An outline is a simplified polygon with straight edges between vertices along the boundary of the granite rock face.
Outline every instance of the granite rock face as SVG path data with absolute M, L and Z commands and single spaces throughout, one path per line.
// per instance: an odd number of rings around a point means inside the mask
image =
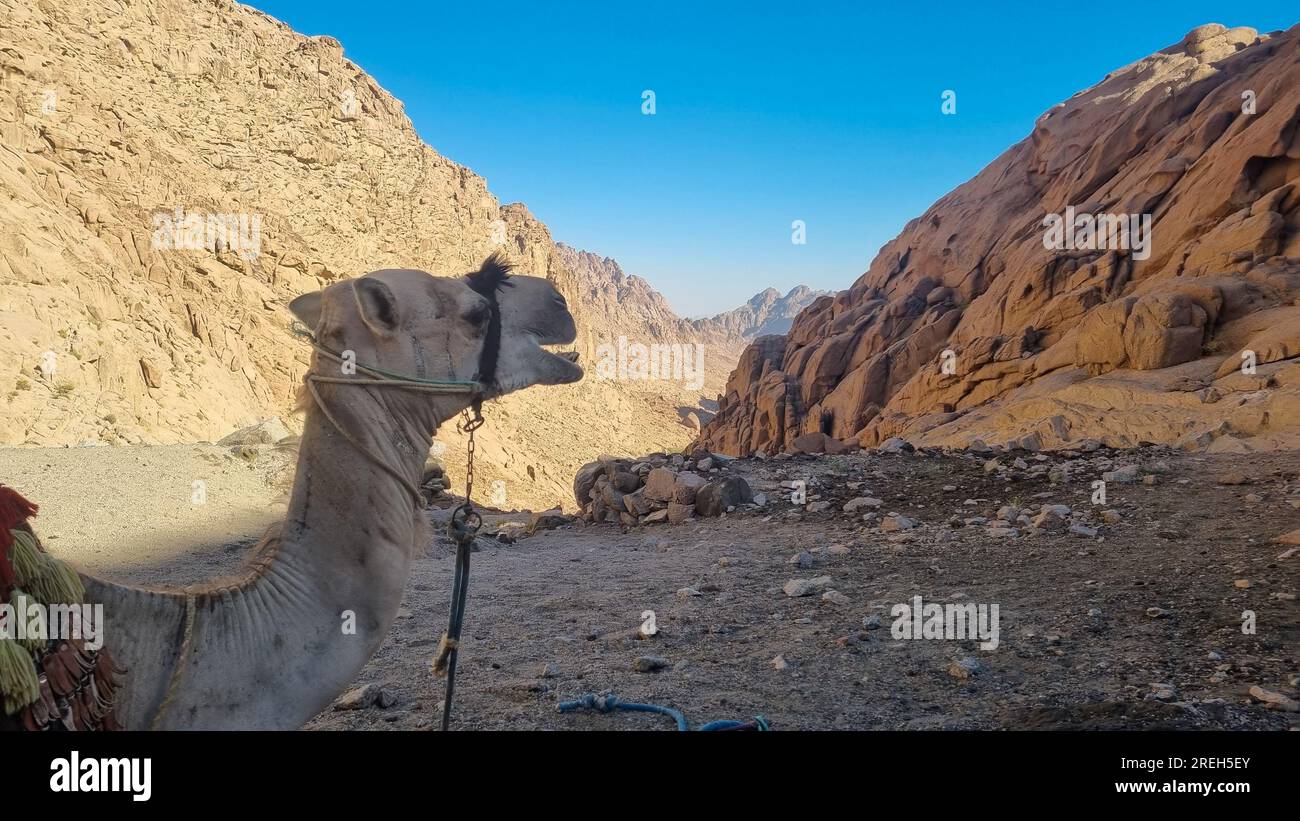
M 1029 136 L 907 225 L 848 290 L 813 301 L 784 336 L 759 338 L 745 350 L 727 385 L 719 412 L 704 428 L 696 444 L 733 455 L 789 451 L 799 435 L 815 431 L 870 447 L 897 435 L 919 444 L 965 445 L 973 440 L 1054 448 L 1091 437 L 1119 447 L 1147 441 L 1236 449 L 1293 444 L 1300 427 L 1300 251 L 1300 27 L 1267 35 L 1209 24 L 1192 31 L 1182 42 L 1121 69 L 1042 115 Z M 1068 243 L 1052 237 L 1050 215 L 1073 216 L 1078 231 Z M 1137 230 L 1123 235 L 1113 218 L 1135 214 Z M 1245 359 L 1254 359 L 1255 372 L 1242 372 Z

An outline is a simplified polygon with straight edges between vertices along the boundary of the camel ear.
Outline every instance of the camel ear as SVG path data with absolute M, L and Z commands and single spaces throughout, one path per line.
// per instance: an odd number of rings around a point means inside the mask
M 291 312 L 311 331 L 315 332 L 320 322 L 322 299 L 322 292 L 318 291 L 298 296 L 288 306 Z
M 379 336 L 391 336 L 398 328 L 396 298 L 388 287 L 380 280 L 364 277 L 353 280 L 353 290 L 362 319 L 372 332 Z

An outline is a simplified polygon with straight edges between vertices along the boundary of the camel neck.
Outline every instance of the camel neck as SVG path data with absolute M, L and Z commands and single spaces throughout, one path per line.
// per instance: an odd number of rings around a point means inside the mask
M 186 618 L 185 608 L 173 595 L 167 601 L 166 625 L 152 634 L 168 637 L 165 646 L 154 650 L 163 684 L 143 695 L 133 715 L 150 716 L 160 703 L 168 705 L 156 720 L 160 728 L 297 727 L 323 708 L 354 678 L 388 634 L 405 591 L 412 557 L 423 541 L 424 515 L 401 484 L 357 449 L 360 444 L 417 483 L 433 433 L 434 409 L 425 405 L 391 412 L 362 388 L 343 386 L 341 390 L 320 392 L 338 423 L 349 426 L 350 442 L 316 407 L 309 410 L 301 444 L 295 485 L 285 523 L 251 576 L 234 586 L 199 591 L 194 606 L 191 648 L 179 657 L 173 638 Z M 276 651 L 268 652 L 259 637 L 274 636 Z M 164 703 L 164 684 L 175 681 L 174 694 Z
M 390 396 L 399 392 L 323 384 L 319 396 L 330 412 L 328 417 L 314 401 L 309 408 L 301 444 L 296 478 L 282 537 L 287 543 L 310 537 L 310 532 L 330 532 L 340 527 L 355 528 L 358 518 L 408 523 L 417 511 L 408 486 L 418 487 L 438 420 L 430 408 L 407 408 L 410 397 Z

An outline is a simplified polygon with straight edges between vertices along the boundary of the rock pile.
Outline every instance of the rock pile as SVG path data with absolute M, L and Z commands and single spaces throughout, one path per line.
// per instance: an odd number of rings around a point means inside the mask
M 636 459 L 605 457 L 585 465 L 578 471 L 573 484 L 574 496 L 586 521 L 632 526 L 667 522 L 677 524 L 696 517 L 717 517 L 754 502 L 754 495 L 744 477 L 729 474 L 728 459 L 697 448 L 689 454 L 652 454 Z

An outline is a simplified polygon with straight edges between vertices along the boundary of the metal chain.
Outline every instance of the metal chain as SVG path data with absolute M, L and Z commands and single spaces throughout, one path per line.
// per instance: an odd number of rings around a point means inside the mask
M 462 410 L 462 421 L 458 427 L 462 433 L 468 434 L 467 451 L 466 484 L 466 504 L 472 506 L 472 497 L 476 450 L 475 431 L 484 423 L 481 413 L 476 411 L 476 417 L 471 417 L 469 408 Z
M 468 435 L 465 502 L 453 511 L 448 523 L 449 536 L 457 543 L 456 564 L 453 581 L 452 604 L 448 627 L 441 640 L 433 664 L 435 674 L 445 673 L 447 677 L 443 707 L 442 726 L 443 731 L 449 730 L 454 691 L 457 656 L 465 609 L 472 545 L 482 522 L 481 514 L 474 510 L 472 499 L 475 449 L 475 432 L 483 423 L 480 404 L 474 403 L 472 418 L 468 407 L 463 413 L 463 419 L 457 429 Z

